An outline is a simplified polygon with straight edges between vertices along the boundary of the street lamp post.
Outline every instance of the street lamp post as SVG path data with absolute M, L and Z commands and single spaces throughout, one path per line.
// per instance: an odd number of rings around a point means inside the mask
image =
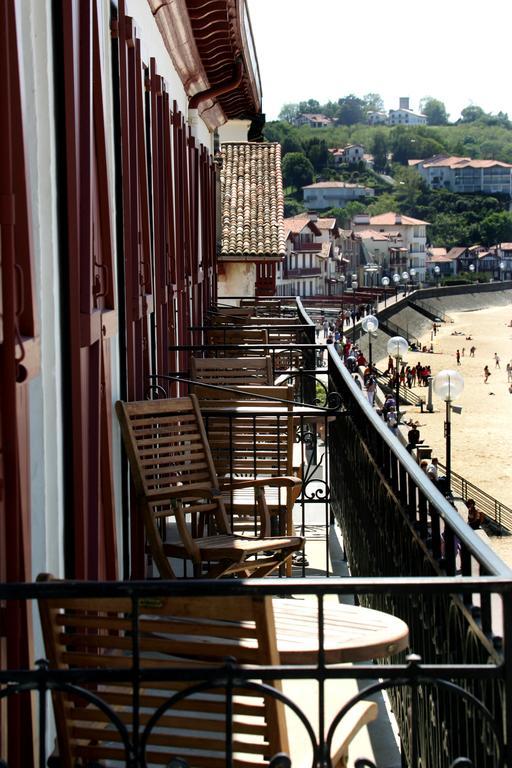
M 396 363 L 396 367 L 395 371 L 396 375 L 396 402 L 397 422 L 398 424 L 400 419 L 399 408 L 399 374 L 400 362 L 408 350 L 408 341 L 404 338 L 400 336 L 396 336 L 391 338 L 390 338 L 387 344 L 387 348 L 388 354 L 395 358 Z
M 398 293 L 398 285 L 400 281 L 400 276 L 398 273 L 394 273 L 392 278 L 395 285 L 395 301 L 397 301 Z
M 469 270 L 472 276 L 474 275 L 475 270 L 475 266 L 474 264 L 470 264 L 469 266 Z
M 356 291 L 358 287 L 358 284 L 356 279 L 356 275 L 352 275 L 352 281 L 351 286 L 353 293 L 353 343 L 355 346 L 356 338 L 356 332 L 355 328 L 356 318 Z
M 414 290 L 414 281 L 416 274 L 416 269 L 412 268 L 409 271 L 411 286 L 411 290 Z
M 434 268 L 434 272 L 436 277 L 436 287 L 438 288 L 439 286 L 440 268 L 437 264 Z
M 451 419 L 452 401 L 462 393 L 464 386 L 464 381 L 462 376 L 457 372 L 453 370 L 443 370 L 434 377 L 433 386 L 435 394 L 441 399 L 445 401 L 446 407 L 444 434 L 446 442 L 446 494 L 448 495 L 451 491 Z
M 500 269 L 500 276 L 502 282 L 504 279 L 504 274 L 506 265 L 504 261 L 501 261 L 499 265 Z
M 344 328 L 344 290 L 346 279 L 345 275 L 343 273 L 339 278 L 341 285 L 341 339 L 343 342 Z
M 362 321 L 362 327 L 364 332 L 368 333 L 369 345 L 369 364 L 370 372 L 372 369 L 372 333 L 375 333 L 377 331 L 379 324 L 377 317 L 373 315 L 366 315 Z
M 409 278 L 409 273 L 406 271 L 404 271 L 401 276 L 403 281 L 404 281 L 404 296 L 407 295 L 407 285 Z
M 384 300 L 385 306 L 386 308 L 387 289 L 389 285 L 390 281 L 388 276 L 384 276 L 381 281 L 381 283 L 384 289 Z

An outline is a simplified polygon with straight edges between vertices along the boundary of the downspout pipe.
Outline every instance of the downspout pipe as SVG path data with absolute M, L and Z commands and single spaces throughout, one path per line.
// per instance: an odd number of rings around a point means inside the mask
M 242 59 L 238 58 L 235 63 L 235 69 L 233 77 L 231 80 L 221 85 L 207 89 L 192 96 L 189 101 L 188 108 L 188 123 L 192 126 L 197 125 L 198 115 L 198 107 L 200 103 L 208 99 L 213 99 L 235 90 L 240 86 L 243 76 L 244 69 Z

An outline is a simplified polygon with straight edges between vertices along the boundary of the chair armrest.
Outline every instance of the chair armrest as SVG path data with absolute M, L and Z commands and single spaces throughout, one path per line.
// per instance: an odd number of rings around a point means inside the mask
M 376 720 L 378 715 L 378 706 L 376 702 L 370 701 L 360 701 L 353 706 L 342 719 L 334 735 L 333 744 L 334 751 L 331 757 L 333 768 L 346 768 L 349 748 L 350 743 L 361 728 L 370 722 Z
M 283 476 L 279 477 L 273 477 L 229 479 L 222 482 L 221 491 L 232 490 L 247 488 L 281 487 L 296 488 L 302 485 L 300 478 L 292 476 Z
M 174 488 L 164 488 L 147 492 L 143 497 L 150 502 L 163 502 L 167 500 L 180 499 L 184 498 L 189 499 L 212 498 L 219 495 L 219 491 L 213 488 L 204 487 L 191 485 L 192 486 L 181 486 Z

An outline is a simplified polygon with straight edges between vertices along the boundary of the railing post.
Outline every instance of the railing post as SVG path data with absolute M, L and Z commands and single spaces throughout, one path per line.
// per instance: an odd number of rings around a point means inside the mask
M 426 407 L 428 412 L 433 412 L 433 377 L 428 377 L 428 392 L 427 405 Z

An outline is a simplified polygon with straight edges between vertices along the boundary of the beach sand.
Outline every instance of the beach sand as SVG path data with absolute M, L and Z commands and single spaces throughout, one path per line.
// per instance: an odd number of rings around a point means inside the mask
M 433 376 L 445 369 L 457 370 L 464 377 L 464 391 L 453 404 L 462 406 L 462 414 L 452 413 L 452 470 L 508 506 L 512 508 L 512 395 L 508 390 L 506 365 L 512 358 L 512 328 L 507 325 L 512 319 L 512 305 L 467 311 L 448 312 L 454 323 L 442 323 L 433 340 L 434 354 L 409 352 L 407 363 L 414 366 L 418 361 L 431 367 Z M 445 404 L 433 394 L 434 412 L 420 414 L 418 408 L 408 407 L 406 419 L 411 417 L 420 422 L 421 437 L 433 448 L 433 456 L 437 456 L 445 464 L 445 441 L 444 436 Z M 422 344 L 431 345 L 431 330 L 421 338 Z M 483 369 L 487 364 L 491 373 L 487 384 L 484 383 Z M 427 397 L 427 388 L 415 387 L 414 392 Z M 494 352 L 499 355 L 501 369 L 495 368 Z M 473 359 L 468 355 L 472 344 L 477 348 Z M 456 356 L 457 348 L 461 353 L 461 364 L 457 367 Z M 386 367 L 387 358 L 377 362 L 380 367 Z M 461 331 L 464 335 L 451 335 Z M 466 336 L 471 336 L 473 340 L 466 340 Z

